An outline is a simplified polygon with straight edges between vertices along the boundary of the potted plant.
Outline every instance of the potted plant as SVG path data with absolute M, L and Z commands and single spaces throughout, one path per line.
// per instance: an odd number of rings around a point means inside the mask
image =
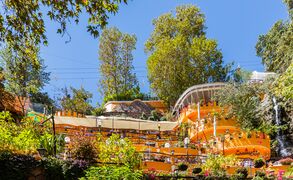
M 179 164 L 178 165 L 178 170 L 181 171 L 186 171 L 188 169 L 188 165 L 184 164 L 185 163 L 181 163 Z
M 248 132 L 247 134 L 247 138 L 251 138 L 252 136 L 251 132 Z
M 259 159 L 255 159 L 254 162 L 254 167 L 256 168 L 260 168 L 264 166 L 265 164 L 264 160 L 261 158 L 257 158 Z
M 236 172 L 241 178 L 246 179 L 248 175 L 248 171 L 247 168 L 242 167 L 237 169 L 236 168 Z
M 193 174 L 198 174 L 202 172 L 202 168 L 200 167 L 195 167 L 192 171 Z

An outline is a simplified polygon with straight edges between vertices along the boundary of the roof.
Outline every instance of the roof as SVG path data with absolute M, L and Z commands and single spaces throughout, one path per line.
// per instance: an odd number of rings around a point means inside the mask
M 162 100 L 150 100 L 144 101 L 137 99 L 136 100 L 130 101 L 111 101 L 107 102 L 104 106 L 107 110 L 109 112 L 118 112 L 135 111 L 139 110 L 139 112 L 151 113 L 149 112 L 154 109 L 155 109 L 161 112 L 165 112 L 167 109 L 167 107 Z
M 101 122 L 101 127 L 106 128 L 123 129 L 144 130 L 158 130 L 158 124 L 160 124 L 160 130 L 163 131 L 171 131 L 177 124 L 177 122 L 161 121 L 158 122 L 156 121 L 143 120 L 131 118 L 117 117 L 103 117 L 105 116 L 93 117 L 81 118 L 73 117 L 59 116 L 55 116 L 55 124 L 65 124 L 75 126 L 96 127 L 98 127 L 97 122 L 99 119 Z

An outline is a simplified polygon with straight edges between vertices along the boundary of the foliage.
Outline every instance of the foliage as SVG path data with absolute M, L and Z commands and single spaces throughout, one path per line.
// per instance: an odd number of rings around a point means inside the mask
M 107 25 L 107 21 L 110 13 L 114 14 L 118 12 L 118 6 L 122 1 L 127 4 L 127 0 L 69 0 L 59 1 L 45 0 L 27 1 L 23 0 L 19 1 L 9 0 L 1 1 L 2 9 L 0 13 L 0 41 L 12 44 L 12 48 L 19 52 L 23 46 L 26 49 L 30 49 L 34 45 L 38 45 L 42 42 L 46 46 L 48 43 L 45 32 L 46 32 L 44 20 L 47 16 L 51 21 L 57 22 L 60 26 L 56 31 L 63 36 L 65 34 L 69 35 L 67 28 L 67 24 L 72 22 L 79 23 L 80 16 L 84 11 L 88 16 L 88 22 L 87 31 L 96 38 L 99 34 L 99 28 L 103 28 Z M 27 51 L 22 51 L 27 55 L 34 54 Z M 23 43 L 25 42 L 31 42 L 29 43 Z
M 265 165 L 265 161 L 261 158 L 257 158 L 259 159 L 255 159 L 254 162 L 254 167 L 256 168 L 260 168 L 264 166 Z
M 145 44 L 145 51 L 150 54 L 147 61 L 148 77 L 151 84 L 151 87 L 160 99 L 164 100 L 169 105 L 174 104 L 180 95 L 189 87 L 196 84 L 221 81 L 225 80 L 227 72 L 227 67 L 223 67 L 222 54 L 217 47 L 217 42 L 214 40 L 207 39 L 205 35 L 204 16 L 196 6 L 190 5 L 186 5 L 177 7 L 175 16 L 171 13 L 163 14 L 153 21 L 154 29 L 150 37 Z
M 36 152 L 36 150 L 39 144 L 38 136 L 39 134 L 38 129 L 33 126 L 35 125 L 31 122 L 26 122 L 26 124 L 16 125 L 12 120 L 10 113 L 5 112 L 1 112 L 0 121 L 0 151 L 8 151 L 16 153 L 30 154 Z
M 287 170 L 285 173 L 285 177 L 292 177 L 293 175 L 293 165 L 291 165 Z
M 246 83 L 242 84 L 227 84 L 223 89 L 219 90 L 215 96 L 215 100 L 219 101 L 220 106 L 225 107 L 229 107 L 227 114 L 224 116 L 231 117 L 236 117 L 236 120 L 243 129 L 254 130 L 259 130 L 267 133 L 271 133 L 275 132 L 278 127 L 276 127 L 271 123 L 273 119 L 273 107 L 271 97 L 271 95 L 266 96 L 266 99 L 263 99 L 263 95 L 270 92 L 267 91 L 271 89 L 271 81 L 267 81 L 261 84 L 257 83 L 249 84 Z
M 184 164 L 185 163 L 181 163 L 179 164 L 178 165 L 178 170 L 182 171 L 186 171 L 188 169 L 188 165 Z
M 214 155 L 209 155 L 206 161 L 206 162 L 202 167 L 203 171 L 207 171 L 211 173 L 212 175 L 216 176 L 225 174 L 225 166 L 230 166 L 234 165 L 237 161 L 236 157 L 234 156 L 226 156 L 218 155 L 220 156 Z
M 69 110 L 75 112 L 86 114 L 90 114 L 92 107 L 90 104 L 92 96 L 92 94 L 91 93 L 87 91 L 82 87 L 79 89 L 73 88 L 75 87 L 70 87 L 70 89 L 72 93 L 69 92 L 67 88 L 65 88 L 63 89 L 64 95 L 61 100 L 61 105 L 64 110 Z
M 275 23 L 268 33 L 264 35 L 260 35 L 257 43 L 256 46 L 257 55 L 261 57 L 262 59 L 262 63 L 264 64 L 267 71 L 272 71 L 277 73 L 281 73 L 285 72 L 292 62 L 293 56 L 293 26 L 292 21 L 293 20 L 285 22 L 279 21 Z
M 147 119 L 149 120 L 156 121 L 160 121 L 160 117 L 159 113 L 155 110 L 153 110 L 152 109 L 151 114 Z
M 22 154 L 33 154 L 37 152 L 37 148 L 41 147 L 46 149 L 48 154 L 51 155 L 53 154 L 53 137 L 51 133 L 50 135 L 51 130 L 49 122 L 43 124 L 42 126 L 38 123 L 28 118 L 24 119 L 22 123 L 18 125 L 14 123 L 10 113 L 6 112 L 0 112 L 0 151 L 8 151 L 13 153 Z M 56 138 L 57 152 L 62 152 L 64 145 L 64 135 L 58 135 L 57 133 Z
M 109 166 L 94 167 L 90 167 L 89 170 L 86 171 L 86 173 L 85 177 L 81 178 L 81 180 L 88 180 L 103 179 L 120 180 L 124 179 L 131 180 L 140 180 L 142 177 L 142 171 L 140 170 L 133 170 L 131 167 L 127 166 L 113 166 L 107 165 Z
M 126 91 L 127 92 L 123 92 L 118 94 L 113 94 L 105 95 L 103 101 L 103 103 L 107 103 L 109 101 L 117 101 L 132 100 L 139 99 L 143 100 L 147 98 L 147 95 L 143 93 L 140 92 L 140 90 L 139 86 L 136 86 L 136 87 Z
M 34 103 L 37 103 L 45 105 L 46 108 L 48 109 L 55 106 L 55 104 L 53 103 L 55 103 L 53 99 L 50 98 L 47 92 L 37 92 L 30 95 L 30 101 Z
M 192 171 L 193 174 L 198 174 L 202 172 L 202 168 L 198 167 L 195 167 Z
M 101 86 L 104 97 L 104 101 L 105 103 L 110 100 L 131 100 L 140 94 L 137 80 L 136 76 L 133 72 L 133 64 L 132 66 L 133 58 L 132 51 L 135 50 L 136 40 L 137 42 L 136 36 L 122 33 L 115 27 L 113 28 L 108 28 L 104 29 L 100 38 L 99 50 L 100 70 L 102 77 L 100 81 Z
M 98 116 L 102 116 L 104 114 L 105 110 L 106 109 L 102 106 L 95 108 L 92 112 L 93 115 Z
M 140 119 L 145 120 L 149 119 L 148 118 L 147 116 L 143 111 L 140 117 Z
M 50 157 L 42 159 L 42 164 L 44 168 L 45 171 L 45 175 L 46 179 L 50 179 L 63 180 L 64 178 L 63 172 L 63 168 L 64 162 L 61 160 L 53 157 Z
M 39 147 L 42 148 L 46 149 L 46 151 L 47 155 L 51 156 L 54 155 L 54 139 L 52 134 L 47 132 L 46 132 L 39 138 L 40 143 Z M 56 150 L 57 154 L 63 152 L 65 144 L 64 137 L 65 139 L 65 135 L 63 134 L 56 134 L 55 138 Z
M 275 84 L 276 84 L 274 89 L 275 93 L 276 94 L 280 97 L 284 97 L 285 98 L 289 101 L 293 99 L 293 63 L 291 63 L 289 67 L 287 69 L 275 82 Z
M 69 161 L 65 162 L 65 165 L 63 165 L 63 170 L 64 178 L 67 180 L 75 180 L 75 179 L 83 177 L 85 175 L 85 171 L 89 166 L 88 162 L 83 160 L 76 160 L 72 161 Z
M 44 174 L 46 179 L 63 180 L 71 180 L 84 176 L 85 172 L 84 172 L 88 167 L 88 163 L 79 160 L 73 161 L 63 161 L 59 159 L 52 157 L 43 158 L 41 161 L 36 160 L 35 158 L 29 155 L 12 154 L 12 153 L 5 151 L 0 151 L 0 167 L 1 179 L 13 179 L 18 180 L 27 179 L 32 170 L 36 168 L 44 169 Z
M 73 159 L 84 160 L 91 162 L 95 161 L 96 156 L 97 158 L 97 153 L 96 142 L 91 140 L 90 138 L 85 136 L 86 130 L 80 132 L 75 134 L 75 138 L 72 141 L 69 148 L 71 149 L 72 157 Z
M 49 77 L 50 73 L 45 72 L 45 66 L 43 65 L 43 61 L 39 56 L 39 47 L 34 47 L 33 51 L 38 55 L 35 58 L 28 56 L 21 51 L 17 51 L 12 48 L 9 43 L 6 48 L 2 49 L 0 54 L 1 60 L 4 66 L 4 70 L 5 84 L 7 90 L 12 93 L 16 96 L 20 105 L 22 109 L 22 113 L 25 114 L 24 110 L 25 104 L 29 94 L 33 94 L 39 92 L 43 87 L 49 81 Z M 29 51 L 27 48 L 22 51 Z
M 112 163 L 126 166 L 130 168 L 137 169 L 140 165 L 141 159 L 141 155 L 136 152 L 135 148 L 130 140 L 126 138 L 121 139 L 119 135 L 115 134 L 112 135 L 112 136 L 108 138 L 104 143 L 104 141 L 100 141 L 98 145 L 98 152 L 99 150 L 98 158 L 103 164 L 110 163 Z
M 34 157 L 27 155 L 12 154 L 12 153 L 5 151 L 0 151 L 0 171 L 1 177 L 0 179 L 7 179 L 20 180 L 27 179 L 30 171 L 34 168 L 38 167 L 40 164 Z
M 291 165 L 293 163 L 293 159 L 291 158 L 285 158 L 278 161 L 283 165 Z
M 247 168 L 241 167 L 243 168 L 239 168 L 236 170 L 236 174 L 240 175 L 238 176 L 244 179 L 247 178 L 248 174 L 248 172 Z

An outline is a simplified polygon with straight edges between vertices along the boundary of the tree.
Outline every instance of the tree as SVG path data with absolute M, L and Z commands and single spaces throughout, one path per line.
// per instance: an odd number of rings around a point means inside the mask
M 217 47 L 217 42 L 214 40 L 207 39 L 205 35 L 204 16 L 196 6 L 188 5 L 177 7 L 175 17 L 170 13 L 164 14 L 153 21 L 154 30 L 145 45 L 146 52 L 150 54 L 147 61 L 148 77 L 151 84 L 151 87 L 160 99 L 164 100 L 168 105 L 172 105 L 185 90 L 192 85 L 210 82 L 223 81 L 225 80 L 227 73 L 227 67 L 223 67 L 222 54 Z
M 127 0 L 61 0 L 63 1 L 55 0 L 41 0 L 31 1 L 21 0 L 17 1 L 13 0 L 2 0 L 1 5 L 2 9 L 0 13 L 0 42 L 10 43 L 15 50 L 22 50 L 21 46 L 29 50 L 32 45 L 38 45 L 42 43 L 47 46 L 47 40 L 44 19 L 44 13 L 53 21 L 57 22 L 60 26 L 56 32 L 63 35 L 68 34 L 67 29 L 67 24 L 73 21 L 78 24 L 80 15 L 85 11 L 89 16 L 88 20 L 89 24 L 87 27 L 87 31 L 91 33 L 96 38 L 99 34 L 99 28 L 104 28 L 107 24 L 108 17 L 109 12 L 114 14 L 118 12 L 118 5 L 122 2 L 127 3 Z M 29 44 L 24 44 L 24 42 L 31 42 L 30 39 L 35 39 Z
M 264 35 L 260 35 L 258 41 L 256 45 L 256 51 L 258 56 L 262 58 L 262 62 L 265 66 L 266 70 L 278 73 L 284 73 L 289 66 L 292 62 L 293 56 L 293 26 L 292 22 L 293 14 L 293 4 L 292 0 L 285 0 L 284 2 L 287 4 L 289 12 L 290 19 L 287 21 L 279 21 L 275 23 L 268 33 Z
M 114 27 L 114 28 L 105 29 L 102 33 L 100 39 L 99 52 L 100 68 L 100 72 L 102 76 L 100 82 L 104 96 L 104 101 L 109 99 L 114 100 L 129 100 L 134 97 L 140 94 L 138 84 L 136 77 L 134 73 L 132 73 L 133 69 L 133 64 L 132 66 L 133 58 L 132 51 L 135 49 L 136 39 L 135 35 L 124 34 Z
M 284 97 L 288 100 L 293 100 L 293 63 L 291 63 L 291 64 L 281 76 L 276 80 L 275 85 L 276 83 L 275 89 L 275 93 L 279 96 Z
M 50 108 L 55 106 L 55 103 L 53 99 L 49 97 L 48 93 L 46 92 L 39 92 L 31 94 L 30 95 L 30 100 L 32 103 L 36 103 L 44 105 L 46 108 Z
M 12 48 L 9 43 L 6 48 L 2 49 L 0 54 L 1 60 L 4 66 L 4 70 L 5 84 L 7 90 L 16 96 L 22 110 L 22 113 L 25 114 L 25 104 L 30 94 L 38 93 L 42 89 L 45 84 L 49 82 L 49 77 L 50 73 L 45 72 L 45 68 L 46 68 L 43 64 L 43 60 L 39 56 L 39 48 L 34 46 L 34 54 L 38 55 L 37 59 L 31 56 L 26 56 L 28 55 L 21 52 L 27 51 L 31 51 L 31 49 L 24 49 L 21 51 L 17 51 Z
M 67 88 L 65 88 L 63 89 L 64 95 L 62 99 L 61 100 L 61 105 L 64 110 L 69 110 L 75 112 L 86 114 L 89 114 L 92 109 L 92 107 L 90 104 L 92 96 L 92 94 L 91 93 L 87 91 L 82 87 L 79 89 L 75 89 L 77 88 L 70 87 L 70 89 L 72 93 L 69 92 Z

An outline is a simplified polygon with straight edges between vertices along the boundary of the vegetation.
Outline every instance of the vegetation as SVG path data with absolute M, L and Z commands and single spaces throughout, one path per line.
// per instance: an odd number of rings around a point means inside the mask
M 79 132 L 81 133 L 76 134 L 75 138 L 73 139 L 70 147 L 69 147 L 71 150 L 72 156 L 74 159 L 83 160 L 91 162 L 94 162 L 97 156 L 97 153 L 96 142 L 89 138 L 85 136 L 86 130 L 84 131 Z
M 184 164 L 185 163 L 181 163 L 179 164 L 178 165 L 178 170 L 181 171 L 186 171 L 188 169 L 188 165 Z
M 39 124 L 28 118 L 24 120 L 24 122 L 18 125 L 13 122 L 14 121 L 9 112 L 0 112 L 0 151 L 6 151 L 18 154 L 31 154 L 31 155 L 36 153 L 38 148 L 45 148 L 49 156 L 54 154 L 53 150 L 54 140 L 52 134 L 50 134 L 51 130 L 51 125 L 46 123 L 42 126 Z M 64 139 L 62 135 L 58 135 L 55 141 L 57 148 L 57 152 L 62 152 L 64 144 Z
M 22 1 L 6 0 L 1 2 L 3 10 L 0 13 L 0 42 L 3 42 L 11 44 L 12 48 L 17 51 L 21 51 L 26 56 L 37 57 L 36 51 L 31 51 L 35 45 L 39 45 L 42 43 L 47 46 L 48 42 L 45 32 L 46 32 L 44 19 L 46 15 L 51 21 L 57 22 L 60 26 L 56 32 L 62 35 L 66 34 L 70 37 L 67 28 L 67 24 L 71 22 L 79 23 L 80 16 L 84 11 L 88 16 L 88 22 L 87 31 L 96 38 L 99 34 L 99 28 L 103 28 L 107 25 L 108 15 L 110 13 L 114 14 L 118 12 L 118 6 L 122 1 L 127 4 L 127 0 L 80 0 L 76 1 L 74 0 L 56 1 L 48 0 Z
M 52 107 L 56 106 L 54 100 L 50 98 L 48 93 L 46 92 L 36 92 L 38 93 L 34 93 L 30 95 L 30 101 L 34 103 L 38 103 L 43 105 L 47 108 L 50 109 Z
M 3 70 L 5 81 L 5 89 L 10 92 L 16 96 L 21 107 L 23 115 L 25 114 L 25 104 L 29 96 L 33 94 L 38 93 L 49 80 L 50 73 L 45 72 L 45 66 L 43 65 L 43 61 L 39 56 L 39 48 L 35 47 L 34 48 L 32 53 L 36 53 L 38 55 L 35 59 L 22 52 L 25 51 L 29 51 L 27 48 L 22 51 L 17 51 L 13 49 L 9 43 L 6 48 L 2 50 L 0 54 L 1 60 L 4 66 L 4 72 Z
M 85 177 L 81 178 L 81 180 L 85 180 L 104 179 L 119 179 L 136 180 L 140 180 L 142 177 L 142 171 L 138 170 L 134 170 L 127 166 L 102 166 L 100 167 L 92 167 L 87 170 L 86 173 Z
M 214 176 L 222 176 L 226 174 L 225 169 L 227 166 L 231 166 L 235 164 L 237 161 L 235 156 L 226 156 L 218 155 L 220 156 L 214 155 L 209 155 L 207 161 L 206 159 L 206 163 L 202 166 L 203 171 L 207 171 L 210 174 Z
M 87 91 L 82 87 L 79 89 L 75 89 L 77 88 L 70 87 L 71 93 L 65 88 L 63 89 L 64 95 L 61 100 L 61 105 L 64 110 L 68 110 L 74 112 L 76 112 L 84 114 L 91 114 L 92 107 L 90 104 L 92 96 L 92 94 L 91 93 Z
M 265 165 L 265 161 L 261 158 L 257 158 L 259 159 L 255 159 L 254 162 L 254 167 L 259 168 L 263 167 Z
M 279 21 L 275 23 L 268 33 L 264 35 L 260 35 L 256 47 L 257 55 L 262 58 L 262 62 L 265 66 L 266 70 L 278 73 L 284 73 L 288 67 L 292 64 L 293 50 L 293 26 L 292 22 L 293 14 L 292 9 L 293 9 L 291 0 L 287 0 L 283 2 L 285 2 L 288 7 L 290 18 L 288 21 L 282 22 L 284 21 Z
M 140 165 L 141 159 L 141 155 L 136 152 L 134 147 L 129 139 L 125 138 L 121 139 L 119 135 L 114 134 L 105 141 L 102 141 L 98 140 L 99 144 L 98 145 L 98 149 L 99 153 L 98 156 L 98 160 L 102 162 L 103 164 L 112 163 L 119 165 L 123 165 L 133 169 L 138 169 Z
M 194 174 L 198 174 L 202 172 L 202 168 L 198 167 L 197 167 L 193 169 L 192 172 Z
M 133 72 L 133 64 L 132 66 L 133 58 L 132 51 L 135 50 L 136 42 L 136 36 L 122 33 L 116 27 L 104 29 L 100 38 L 99 50 L 100 70 L 102 77 L 100 81 L 102 92 L 104 95 L 104 103 L 110 100 L 132 100 L 140 97 L 141 96 L 136 76 Z
M 196 84 L 200 84 L 210 82 L 224 81 L 226 77 L 228 68 L 223 66 L 222 54 L 217 47 L 217 42 L 214 40 L 207 39 L 204 31 L 205 29 L 205 21 L 204 16 L 196 6 L 188 5 L 177 7 L 175 16 L 171 13 L 163 14 L 153 21 L 154 29 L 150 37 L 145 44 L 145 51 L 150 54 L 147 61 L 148 77 L 151 84 L 151 87 L 160 99 L 164 100 L 169 105 L 173 105 L 181 94 L 189 87 Z

